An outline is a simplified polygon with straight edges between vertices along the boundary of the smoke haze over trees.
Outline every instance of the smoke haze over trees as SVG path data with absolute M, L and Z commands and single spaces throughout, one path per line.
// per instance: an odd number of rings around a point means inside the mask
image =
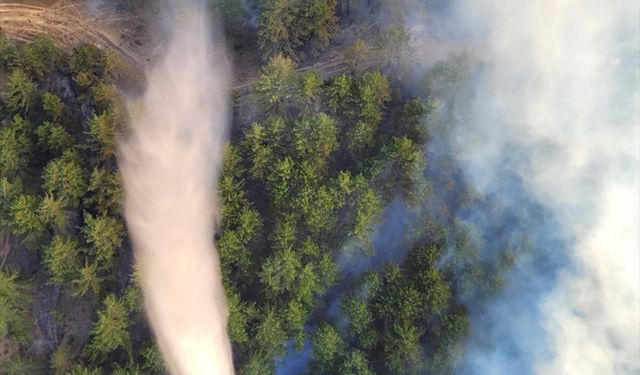
M 205 2 L 210 11 L 163 10 L 162 1 L 91 1 L 95 12 L 140 12 L 157 24 L 163 54 L 143 80 L 114 53 L 86 44 L 64 49 L 44 34 L 28 42 L 0 39 L 0 374 L 150 374 L 211 372 L 210 362 L 186 361 L 200 369 L 180 367 L 175 338 L 212 339 L 215 324 L 225 325 L 236 374 L 633 374 L 640 371 L 639 198 L 640 122 L 640 7 L 629 0 L 607 5 L 594 1 L 541 2 L 378 0 L 218 0 Z M 192 337 L 177 333 L 183 326 L 161 316 L 168 311 L 180 315 L 197 314 L 200 327 Z M 175 283 L 180 274 L 183 280 L 207 279 L 204 295 L 187 302 L 195 282 Z M 213 297 L 218 266 L 226 304 L 199 303 Z M 201 345 L 187 353 L 205 359 L 211 346 Z M 226 49 L 215 27 L 218 22 L 226 35 Z M 155 263 L 167 273 L 149 272 Z M 116 162 L 120 146 L 127 157 Z

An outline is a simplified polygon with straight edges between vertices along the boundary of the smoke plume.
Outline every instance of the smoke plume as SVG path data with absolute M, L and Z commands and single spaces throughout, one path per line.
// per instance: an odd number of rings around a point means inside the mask
M 549 214 L 545 233 L 531 221 L 531 232 L 541 236 L 537 241 L 554 238 L 539 256 L 567 260 L 556 269 L 530 268 L 525 261 L 515 267 L 504 297 L 488 307 L 477 307 L 473 319 L 473 336 L 469 343 L 461 373 L 495 374 L 631 374 L 640 372 L 640 293 L 639 222 L 640 104 L 639 85 L 640 5 L 637 1 L 555 0 L 525 1 L 463 1 L 459 3 L 460 24 L 468 25 L 486 46 L 480 55 L 486 63 L 477 77 L 471 106 L 456 140 L 466 175 L 480 192 L 487 195 L 514 195 L 500 180 L 506 171 L 517 176 L 525 192 L 543 206 Z
M 230 345 L 226 332 L 227 311 L 218 260 L 213 244 L 213 234 L 216 211 L 215 191 L 222 154 L 222 143 L 227 134 L 228 112 L 228 79 L 230 71 L 222 44 L 213 42 L 204 6 L 195 2 L 176 2 L 169 5 L 170 38 L 166 53 L 147 75 L 148 86 L 140 102 L 131 105 L 133 127 L 131 136 L 122 147 L 120 161 L 125 191 L 125 216 L 134 246 L 148 317 L 168 367 L 173 374 L 233 374 L 233 367 Z

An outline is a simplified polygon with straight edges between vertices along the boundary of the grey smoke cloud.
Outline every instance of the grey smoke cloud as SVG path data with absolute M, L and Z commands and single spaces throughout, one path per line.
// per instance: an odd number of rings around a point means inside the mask
M 226 138 L 229 119 L 229 102 L 228 93 L 230 69 L 222 43 L 213 40 L 205 6 L 197 1 L 187 2 L 168 3 L 170 30 L 166 53 L 148 73 L 146 92 L 139 102 L 132 104 L 130 109 L 133 122 L 132 134 L 122 146 L 119 161 L 125 187 L 125 216 L 135 250 L 148 317 L 168 367 L 173 374 L 233 374 L 231 347 L 226 332 L 227 311 L 218 258 L 214 248 L 213 235 L 217 204 L 215 194 L 222 155 L 223 142 Z
M 558 223 L 544 236 L 562 238 L 565 245 L 546 249 L 546 255 L 566 259 L 566 263 L 554 273 L 517 266 L 509 277 L 510 286 L 502 299 L 476 312 L 473 333 L 465 357 L 464 373 L 493 374 L 635 374 L 640 371 L 640 180 L 640 64 L 640 5 L 637 1 L 555 0 L 526 1 L 462 0 L 457 5 L 457 24 L 465 25 L 482 41 L 483 49 L 479 54 L 486 64 L 477 78 L 470 109 L 456 136 L 460 162 L 474 187 L 486 195 L 510 194 L 499 183 L 505 169 L 519 177 L 523 189 L 549 212 L 548 222 Z M 491 341 L 489 348 L 476 344 Z

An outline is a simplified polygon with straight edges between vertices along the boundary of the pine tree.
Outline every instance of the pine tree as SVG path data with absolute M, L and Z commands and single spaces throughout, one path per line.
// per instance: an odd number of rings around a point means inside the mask
M 91 340 L 89 344 L 89 348 L 93 356 L 100 357 L 110 353 L 117 349 L 121 349 L 130 350 L 130 335 L 128 331 L 130 324 L 125 306 L 114 294 L 108 294 L 103 302 L 103 308 L 98 313 L 98 319 L 93 326 L 91 332 Z
M 26 113 L 28 112 L 35 102 L 37 97 L 37 86 L 21 68 L 15 68 L 8 77 L 6 97 L 6 102 L 10 110 L 15 112 Z

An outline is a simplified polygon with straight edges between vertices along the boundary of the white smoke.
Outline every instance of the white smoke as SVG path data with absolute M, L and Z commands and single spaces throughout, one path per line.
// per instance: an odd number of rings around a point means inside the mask
M 213 235 L 216 206 L 215 192 L 222 155 L 222 144 L 227 135 L 229 98 L 228 93 L 230 70 L 222 43 L 214 43 L 203 4 L 176 1 L 170 13 L 171 36 L 166 54 L 148 73 L 148 86 L 141 101 L 131 106 L 133 125 L 132 134 L 122 147 L 120 166 L 123 175 L 125 194 L 125 216 L 135 250 L 148 317 L 169 369 L 173 374 L 233 374 L 233 368 L 230 344 L 226 333 L 227 311 L 219 263 L 213 244 Z
M 496 179 L 504 168 L 514 168 L 529 193 L 545 206 L 559 225 L 555 234 L 567 239 L 567 247 L 551 249 L 570 262 L 560 270 L 555 284 L 532 298 L 511 294 L 512 299 L 499 301 L 485 311 L 497 325 L 489 327 L 474 326 L 475 333 L 493 342 L 493 349 L 470 346 L 465 361 L 470 364 L 465 372 L 484 374 L 636 374 L 640 372 L 640 201 L 640 97 L 639 93 L 640 3 L 634 0 L 607 1 L 593 0 L 541 0 L 535 1 L 463 0 L 459 5 L 462 22 L 477 30 L 487 48 L 479 53 L 487 64 L 478 81 L 471 111 L 471 122 L 464 127 L 459 141 L 461 162 L 476 187 L 483 193 L 495 193 Z M 519 285 L 532 288 L 542 284 L 547 275 L 516 272 L 512 277 Z M 514 149 L 523 154 L 526 162 L 505 164 Z

